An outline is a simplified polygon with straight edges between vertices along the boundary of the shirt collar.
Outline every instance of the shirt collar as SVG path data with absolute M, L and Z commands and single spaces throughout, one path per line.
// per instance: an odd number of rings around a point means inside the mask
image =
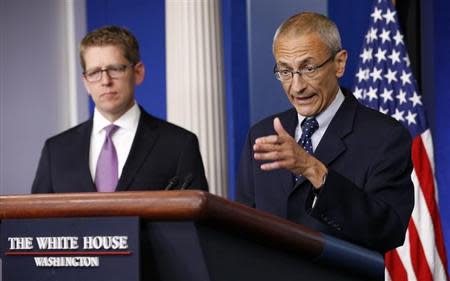
M 112 123 L 108 120 L 99 112 L 97 108 L 94 109 L 93 122 L 93 133 L 100 133 L 107 125 L 114 124 L 118 126 L 122 129 L 128 130 L 137 127 L 141 113 L 139 107 L 135 101 L 134 105 L 118 119 Z
M 316 116 L 314 116 L 319 124 L 319 128 L 329 127 L 328 126 L 332 119 L 343 102 L 345 98 L 340 88 L 339 87 L 338 93 L 337 93 L 335 98 L 331 104 L 322 112 Z M 307 117 L 303 116 L 298 113 L 298 123 L 300 127 L 302 123 Z

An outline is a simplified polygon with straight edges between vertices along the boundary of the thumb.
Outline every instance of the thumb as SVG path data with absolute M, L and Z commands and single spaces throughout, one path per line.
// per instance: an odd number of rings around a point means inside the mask
M 278 135 L 281 136 L 285 135 L 289 135 L 286 131 L 282 125 L 282 124 L 279 118 L 277 117 L 275 117 L 273 122 L 274 128 Z

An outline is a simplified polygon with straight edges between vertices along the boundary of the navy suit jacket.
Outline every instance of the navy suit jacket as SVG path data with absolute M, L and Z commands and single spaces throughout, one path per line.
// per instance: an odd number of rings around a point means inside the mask
M 129 154 L 122 171 L 116 190 L 120 191 L 135 190 L 160 190 L 166 187 L 171 178 L 177 175 L 181 183 L 191 173 L 193 178 L 189 188 L 208 190 L 208 187 L 197 138 L 194 134 L 184 129 L 150 115 L 141 108 L 141 114 L 136 133 Z M 42 151 L 41 157 L 32 188 L 32 193 L 89 192 L 95 192 L 96 188 L 89 169 L 89 158 L 90 142 L 93 120 L 91 119 L 83 123 L 47 140 Z
M 313 196 L 311 183 L 304 179 L 296 183 L 292 173 L 285 169 L 266 171 L 260 169 L 261 161 L 254 160 L 252 147 L 256 138 L 268 135 L 276 134 L 273 128 L 273 119 L 278 116 L 286 130 L 293 136 L 298 122 L 296 109 L 292 109 L 267 118 L 256 124 L 250 129 L 243 151 L 238 178 L 236 200 L 242 203 L 304 225 L 316 230 L 363 246 L 383 253 L 388 250 L 403 244 L 405 234 L 414 203 L 414 189 L 411 179 L 412 166 L 411 153 L 411 138 L 408 131 L 396 120 L 359 104 L 352 94 L 344 91 L 345 100 L 332 120 L 313 155 L 328 167 L 329 171 L 326 181 L 318 197 L 315 207 L 311 209 Z

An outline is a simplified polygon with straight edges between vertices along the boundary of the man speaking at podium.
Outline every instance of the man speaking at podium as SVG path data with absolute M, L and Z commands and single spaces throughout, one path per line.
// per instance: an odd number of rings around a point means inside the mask
M 45 143 L 32 188 L 32 193 L 89 192 L 108 192 L 134 190 L 163 189 L 168 185 L 198 188 L 207 190 L 208 188 L 197 138 L 194 134 L 184 129 L 152 116 L 135 102 L 135 86 L 141 84 L 144 79 L 145 69 L 140 59 L 139 46 L 135 37 L 126 29 L 115 26 L 108 26 L 93 31 L 85 36 L 81 43 L 80 52 L 84 86 L 96 106 L 92 119 L 49 139 Z
M 383 253 L 403 244 L 407 227 L 414 203 L 414 189 L 411 179 L 412 166 L 411 155 L 411 140 L 408 131 L 396 120 L 359 104 L 353 95 L 339 87 L 338 79 L 343 76 L 348 52 L 342 49 L 339 32 L 335 24 L 324 16 L 313 13 L 300 13 L 290 18 L 279 27 L 274 37 L 273 52 L 275 59 L 274 73 L 294 108 L 265 119 L 251 128 L 243 151 L 237 186 L 237 201 L 304 225 L 316 230 L 363 246 Z

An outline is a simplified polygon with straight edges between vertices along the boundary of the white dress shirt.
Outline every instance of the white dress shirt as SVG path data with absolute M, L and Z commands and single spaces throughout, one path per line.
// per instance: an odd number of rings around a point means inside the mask
M 113 134 L 112 139 L 117 153 L 118 163 L 118 178 L 120 178 L 123 168 L 128 157 L 137 129 L 141 112 L 136 102 L 135 102 L 133 106 L 117 120 L 112 123 L 108 120 L 95 108 L 93 118 L 93 125 L 90 142 L 89 167 L 93 181 L 95 181 L 95 175 L 98 158 L 105 140 L 105 132 L 104 128 L 109 125 L 114 124 L 120 128 Z

